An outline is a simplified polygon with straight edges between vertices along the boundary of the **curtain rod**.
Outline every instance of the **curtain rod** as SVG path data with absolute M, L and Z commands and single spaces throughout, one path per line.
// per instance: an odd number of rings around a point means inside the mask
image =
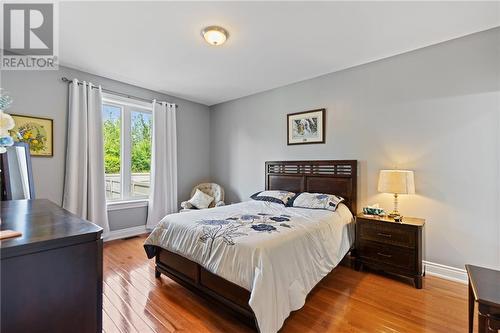
M 123 93 L 107 89 L 105 89 L 101 87 L 102 91 L 108 93 L 114 94 L 120 96 L 128 98 L 147 102 L 153 102 L 151 101 L 153 100 L 140 97 L 138 97 Z M 70 84 L 74 82 L 66 77 L 62 77 L 61 80 L 66 83 Z M 174 103 L 165 102 L 165 103 L 174 104 L 177 108 L 178 106 L 178 105 Z M 156 101 L 156 103 L 160 104 L 164 102 L 162 101 Z M 80 85 L 83 83 L 79 81 L 78 84 Z M 98 87 L 93 87 L 96 88 Z

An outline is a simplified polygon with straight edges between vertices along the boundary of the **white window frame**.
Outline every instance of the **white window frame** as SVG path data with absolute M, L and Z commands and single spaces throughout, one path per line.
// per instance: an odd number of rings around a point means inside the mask
M 132 142 L 131 131 L 131 116 L 132 112 L 140 112 L 152 114 L 152 103 L 143 102 L 128 98 L 107 93 L 103 93 L 102 105 L 109 105 L 120 108 L 121 125 L 120 134 L 120 173 L 121 199 L 107 200 L 108 210 L 112 210 L 122 208 L 130 208 L 137 207 L 138 202 L 140 206 L 146 206 L 149 196 L 131 196 L 131 177 L 132 173 L 131 166 L 131 146 Z

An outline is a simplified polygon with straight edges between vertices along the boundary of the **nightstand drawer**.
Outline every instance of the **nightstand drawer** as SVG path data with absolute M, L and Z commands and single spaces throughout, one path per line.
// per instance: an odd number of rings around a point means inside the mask
M 358 225 L 359 231 L 358 236 L 363 240 L 369 240 L 391 245 L 402 246 L 409 248 L 415 248 L 416 240 L 416 233 L 402 225 L 383 223 L 372 222 L 370 221 L 366 222 L 361 220 Z
M 415 270 L 415 251 L 408 249 L 389 245 L 385 245 L 369 242 L 361 242 L 359 249 L 359 254 L 362 259 L 378 262 L 384 265 L 388 265 L 407 270 Z
M 402 224 L 394 221 L 391 217 L 367 216 L 359 213 L 356 217 L 356 263 L 355 268 L 358 270 L 363 268 L 364 266 L 376 268 L 385 272 L 407 277 L 413 280 L 417 289 L 421 289 L 423 273 L 422 266 L 422 246 L 423 235 L 422 233 L 425 220 L 419 218 L 409 217 L 404 217 Z

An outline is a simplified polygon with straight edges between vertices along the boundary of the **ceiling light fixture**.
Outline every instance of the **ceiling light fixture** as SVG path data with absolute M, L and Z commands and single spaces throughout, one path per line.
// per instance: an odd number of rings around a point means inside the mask
M 210 44 L 216 46 L 222 45 L 227 39 L 229 37 L 228 33 L 224 28 L 217 26 L 210 26 L 205 28 L 200 32 L 205 40 Z

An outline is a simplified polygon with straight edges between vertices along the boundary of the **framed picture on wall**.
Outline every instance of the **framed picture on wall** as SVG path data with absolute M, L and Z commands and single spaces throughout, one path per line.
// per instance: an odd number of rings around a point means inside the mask
M 53 157 L 53 119 L 11 114 L 15 122 L 15 126 L 11 131 L 11 135 L 15 141 L 27 143 L 30 147 L 30 152 L 31 156 Z
M 293 113 L 287 115 L 287 144 L 290 145 L 306 144 L 325 143 L 325 117 L 326 109 L 317 109 L 308 111 Z

